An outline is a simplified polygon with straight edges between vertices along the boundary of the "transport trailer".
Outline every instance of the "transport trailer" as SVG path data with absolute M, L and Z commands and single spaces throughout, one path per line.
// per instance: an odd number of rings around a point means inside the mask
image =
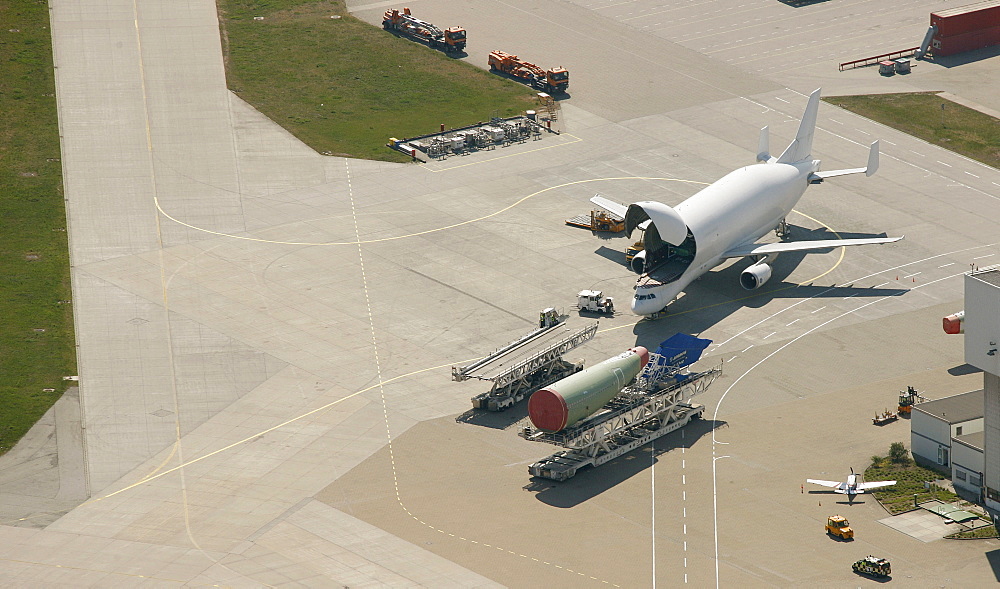
M 456 381 L 475 379 L 492 383 L 490 389 L 471 398 L 473 408 L 497 412 L 508 409 L 535 391 L 582 370 L 584 366 L 563 360 L 563 355 L 589 341 L 595 336 L 598 326 L 597 322 L 572 332 L 556 328 L 563 325 L 566 316 L 557 314 L 554 309 L 547 309 L 540 313 L 539 328 L 472 364 L 460 368 L 452 367 L 452 378 Z
M 608 436 L 599 442 L 582 448 L 576 448 L 559 451 L 529 466 L 528 471 L 531 476 L 558 481 L 565 481 L 572 477 L 581 469 L 587 466 L 599 466 L 680 428 L 694 420 L 702 417 L 705 406 L 696 404 L 679 404 L 661 418 L 653 417 Z
M 519 436 L 527 440 L 559 445 L 563 449 L 529 466 L 528 471 L 531 476 L 565 482 L 585 466 L 598 466 L 676 430 L 701 417 L 706 409 L 702 405 L 690 402 L 691 398 L 707 389 L 722 372 L 722 365 L 700 372 L 680 372 L 682 368 L 694 362 L 710 341 L 680 334 L 664 342 L 650 358 L 636 380 L 587 419 L 570 423 L 565 428 L 554 428 L 531 415 L 533 398 L 529 403 L 529 416 L 532 424 L 520 427 Z M 679 347 L 667 345 L 681 336 L 686 339 Z M 580 405 L 570 398 L 568 404 Z

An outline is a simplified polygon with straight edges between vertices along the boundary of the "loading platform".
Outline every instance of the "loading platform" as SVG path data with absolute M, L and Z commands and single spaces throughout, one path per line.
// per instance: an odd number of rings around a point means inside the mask
M 599 324 L 595 322 L 566 336 L 566 331 L 555 326 L 539 329 L 499 349 L 492 354 L 468 366 L 452 369 L 453 380 L 460 381 L 474 379 L 491 382 L 491 390 L 475 395 L 471 400 L 474 408 L 492 411 L 502 411 L 509 408 L 533 392 L 582 369 L 582 365 L 564 361 L 563 355 L 591 340 L 596 334 Z
M 586 466 L 599 466 L 680 428 L 703 415 L 705 406 L 690 402 L 691 398 L 705 391 L 722 372 L 722 364 L 704 371 L 680 373 L 678 364 L 671 364 L 662 346 L 633 385 L 626 388 L 598 413 L 574 426 L 558 432 L 545 432 L 526 424 L 520 428 L 519 436 L 527 440 L 552 444 L 564 448 L 528 467 L 529 475 L 564 482 Z

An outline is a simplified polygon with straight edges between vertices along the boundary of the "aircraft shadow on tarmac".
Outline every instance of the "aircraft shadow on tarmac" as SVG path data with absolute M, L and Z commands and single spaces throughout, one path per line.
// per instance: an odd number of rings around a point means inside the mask
M 985 552 L 985 555 L 995 576 L 997 582 L 1000 583 L 1000 549 Z
M 538 478 L 532 478 L 530 483 L 522 487 L 527 491 L 535 493 L 536 499 L 550 506 L 560 508 L 572 508 L 593 498 L 651 467 L 661 455 L 680 448 L 682 443 L 689 448 L 705 435 L 727 423 L 721 420 L 705 420 L 699 419 L 693 421 L 680 430 L 640 447 L 601 466 L 584 468 L 568 481 L 559 482 Z
M 850 500 L 838 500 L 834 502 L 838 505 L 864 505 L 867 501 L 857 498 Z M 839 494 L 834 491 L 820 490 L 810 490 L 807 494 L 814 495 L 827 495 L 835 497 L 844 495 Z
M 798 8 L 823 3 L 830 0 L 778 0 L 783 4 L 787 5 L 794 8 Z
M 632 332 L 637 336 L 636 344 L 655 348 L 665 337 L 677 332 L 698 334 L 743 308 L 760 308 L 778 298 L 806 299 L 857 297 L 862 300 L 866 297 L 901 296 L 909 291 L 904 287 L 884 288 L 828 285 L 813 283 L 803 285 L 785 281 L 806 256 L 815 252 L 790 252 L 779 255 L 772 263 L 773 272 L 771 280 L 758 291 L 748 291 L 739 286 L 739 275 L 753 260 L 740 260 L 721 269 L 708 272 L 690 285 L 684 295 L 668 307 L 668 313 L 659 320 L 638 322 Z M 866 233 L 839 233 L 835 235 L 825 228 L 812 230 L 790 225 L 794 241 L 840 238 L 861 238 L 886 236 Z
M 456 422 L 502 430 L 507 429 L 527 417 L 527 402 L 522 400 L 521 402 L 515 403 L 513 407 L 500 412 L 489 411 L 484 409 L 470 409 L 455 417 Z
M 978 368 L 967 363 L 950 368 L 947 372 L 953 376 L 962 376 L 982 372 L 982 370 Z

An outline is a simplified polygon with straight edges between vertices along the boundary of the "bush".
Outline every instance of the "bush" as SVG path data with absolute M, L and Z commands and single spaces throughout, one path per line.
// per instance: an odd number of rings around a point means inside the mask
M 892 463 L 905 465 L 910 463 L 911 461 L 909 454 L 903 442 L 895 442 L 890 445 L 889 454 L 889 458 Z

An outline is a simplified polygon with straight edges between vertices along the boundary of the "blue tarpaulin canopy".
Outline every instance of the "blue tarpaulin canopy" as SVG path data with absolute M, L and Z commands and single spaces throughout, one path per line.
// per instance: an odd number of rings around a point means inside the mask
M 655 353 L 659 356 L 656 361 L 658 366 L 677 369 L 690 365 L 699 360 L 703 351 L 711 344 L 712 340 L 698 338 L 687 334 L 677 333 L 660 344 Z

